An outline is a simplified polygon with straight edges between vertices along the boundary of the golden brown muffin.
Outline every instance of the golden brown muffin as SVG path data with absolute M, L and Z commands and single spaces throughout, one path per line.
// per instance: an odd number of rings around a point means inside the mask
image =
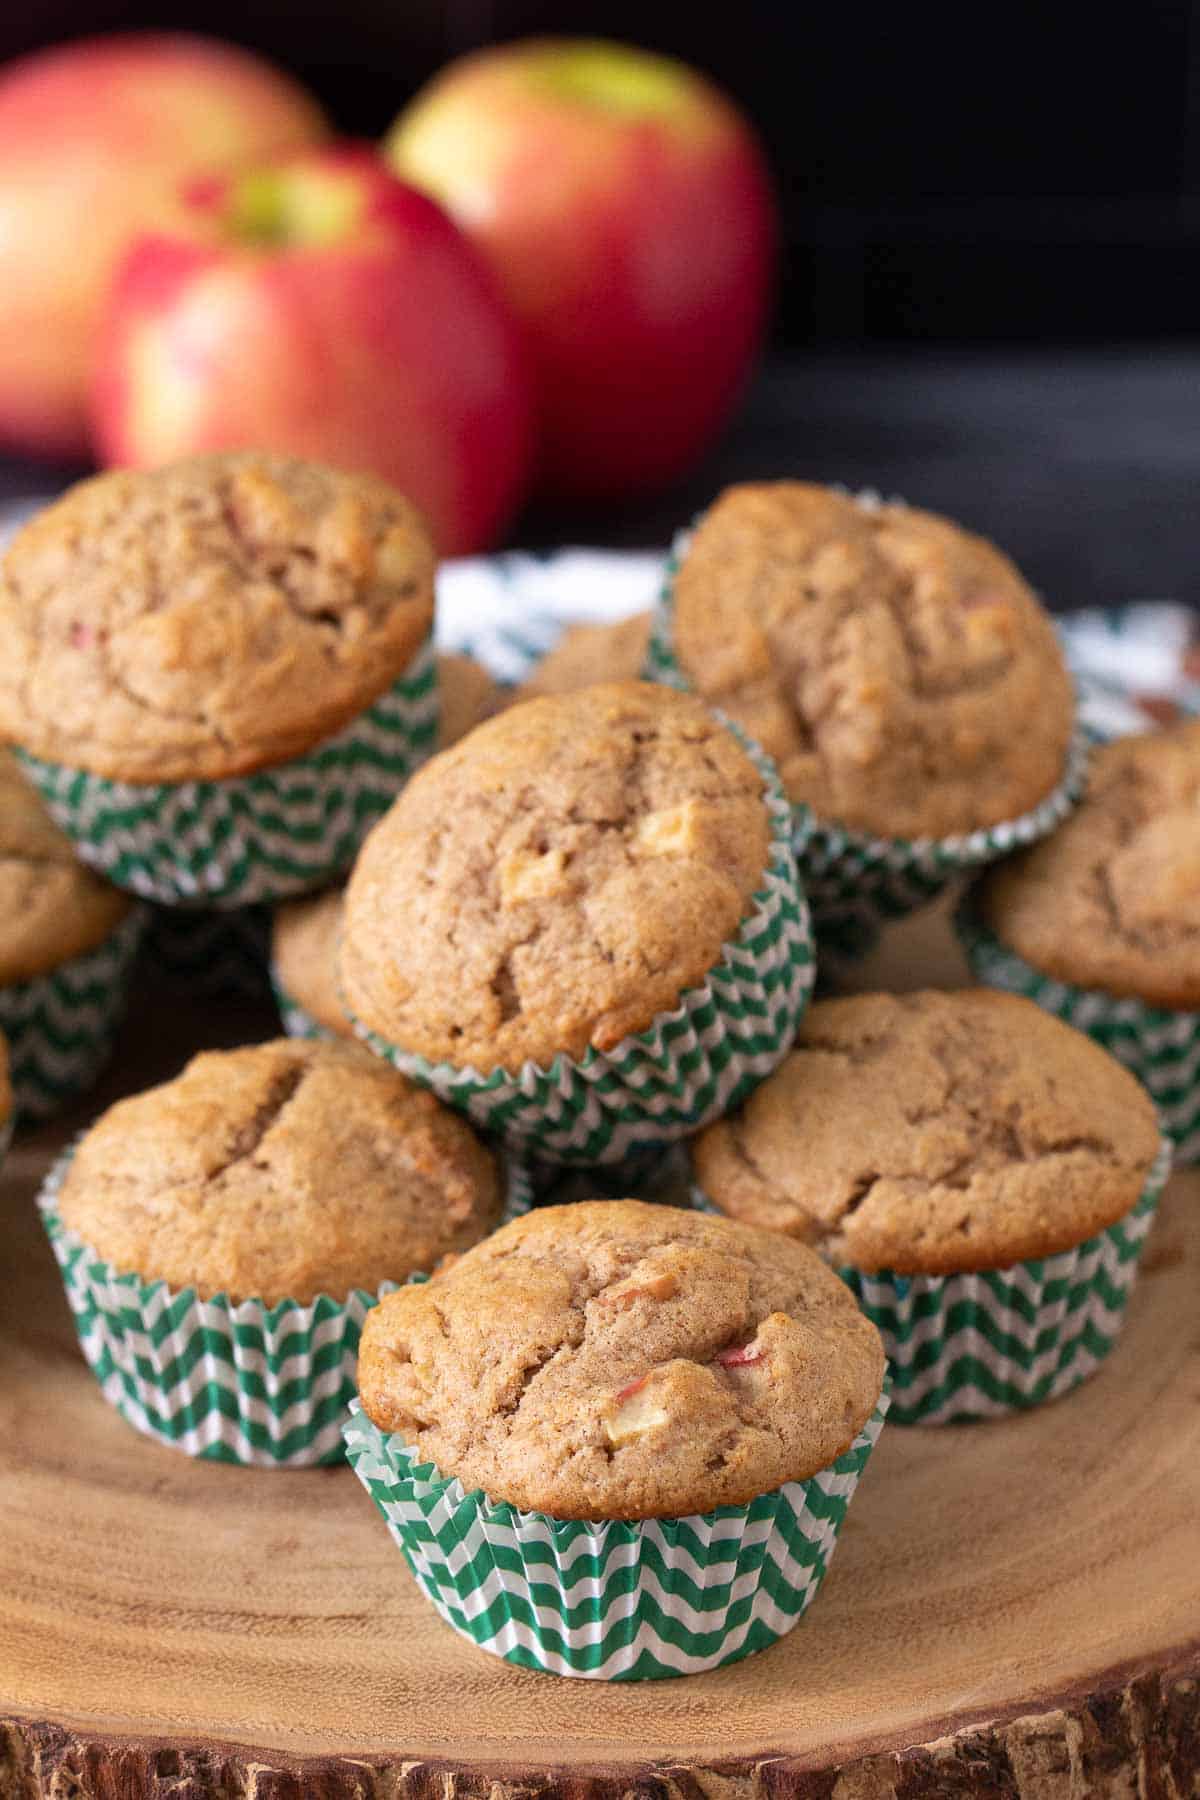
M 1138 1082 L 1098 1045 L 1025 999 L 983 988 L 959 991 L 862 995 L 816 1003 L 804 1018 L 794 1051 L 738 1111 L 704 1130 L 693 1142 L 693 1166 L 702 1192 L 727 1215 L 809 1242 L 836 1265 L 930 1276 L 1000 1268 L 1072 1248 L 1123 1217 L 1139 1199 L 1162 1143 L 1153 1104 Z
M 525 682 L 515 691 L 517 700 L 545 694 L 571 692 L 597 683 L 637 679 L 643 671 L 649 639 L 651 615 L 647 610 L 612 623 L 582 623 L 568 627 L 548 652 L 538 662 Z
M 1200 721 L 1163 731 L 1114 741 L 1093 753 L 1086 796 L 1077 811 L 1050 839 L 996 867 L 974 892 L 979 915 L 998 937 L 1035 968 L 1061 981 L 1166 1008 L 1188 1011 L 1200 1009 Z
M 337 732 L 378 698 L 411 662 L 432 621 L 434 554 L 425 524 L 410 503 L 380 480 L 264 452 L 201 456 L 152 471 L 111 471 L 79 484 L 20 530 L 6 555 L 0 585 L 0 732 L 38 755 L 114 779 L 141 782 L 217 779 L 288 761 Z
M 932 514 L 899 505 L 868 505 L 814 484 L 776 481 L 727 489 L 698 525 L 675 582 L 673 633 L 677 661 L 696 690 L 738 722 L 774 757 L 791 800 L 810 804 L 818 818 L 886 837 L 942 837 L 1016 818 L 1040 802 L 1063 778 L 1074 719 L 1072 686 L 1052 624 L 1012 563 L 991 544 Z
M 0 749 L 0 986 L 31 980 L 92 949 L 108 938 L 132 908 L 133 902 L 83 865 L 69 840 L 50 819 L 38 797 L 9 753 Z
M 500 691 L 489 671 L 473 658 L 463 654 L 442 653 L 437 656 L 439 695 L 439 721 L 437 745 L 439 749 L 448 748 L 495 711 L 500 700 Z
M 850 1445 L 878 1402 L 884 1374 L 882 1343 L 843 1285 L 808 1249 L 770 1233 L 662 1206 L 621 1199 L 542 1208 L 504 1228 L 426 1285 L 392 1294 L 368 1316 L 361 1344 L 358 1381 L 365 1413 L 384 1431 L 399 1433 L 443 1473 L 496 1499 L 564 1518 L 678 1517 L 741 1503 L 829 1466 Z
M 341 1037 L 354 1038 L 354 1028 L 342 1005 L 338 977 L 338 954 L 344 907 L 344 887 L 338 887 L 279 906 L 275 912 L 272 931 L 271 959 L 275 976 L 284 993 L 299 1004 L 319 1025 Z
M 113 1105 L 80 1141 L 61 1192 L 58 1209 L 66 1226 L 118 1270 L 212 1296 L 307 1302 L 324 1293 L 336 1298 L 432 1268 L 443 1255 L 468 1248 L 498 1222 L 502 1190 L 495 1162 L 464 1121 L 356 1045 L 288 1039 L 194 1058 L 176 1079 Z
M 348 884 L 341 957 L 342 991 L 351 1013 L 390 1043 L 432 1059 L 479 1070 L 518 1069 L 529 1058 L 545 1066 L 559 1051 L 579 1059 L 591 1045 L 606 1051 L 677 1004 L 681 994 L 703 980 L 751 907 L 768 861 L 770 830 L 763 782 L 751 758 L 698 700 L 663 687 L 626 682 L 528 701 L 490 720 L 420 770 L 368 838 Z

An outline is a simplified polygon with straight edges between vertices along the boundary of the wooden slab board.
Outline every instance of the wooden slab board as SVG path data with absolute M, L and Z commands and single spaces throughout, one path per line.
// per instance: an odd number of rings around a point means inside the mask
M 278 1474 L 197 1463 L 137 1436 L 103 1401 L 78 1353 L 52 1259 L 34 1217 L 36 1184 L 59 1143 L 119 1091 L 171 1074 L 199 1042 L 235 1042 L 273 1030 L 266 1010 L 195 1015 L 143 996 L 127 1028 L 118 1072 L 74 1119 L 17 1145 L 0 1180 L 0 1796 L 241 1796 L 564 1796 L 747 1800 L 756 1795 L 851 1800 L 961 1794 L 1162 1800 L 1200 1794 L 1200 1173 L 1172 1181 L 1121 1344 L 1097 1378 L 1060 1403 L 1006 1422 L 936 1430 L 887 1429 L 853 1507 L 827 1583 L 806 1620 L 782 1643 L 723 1672 L 672 1682 L 606 1686 L 519 1671 L 459 1641 L 426 1605 L 349 1469 Z M 937 914 L 893 932 L 884 956 L 855 980 L 899 987 L 964 979 Z

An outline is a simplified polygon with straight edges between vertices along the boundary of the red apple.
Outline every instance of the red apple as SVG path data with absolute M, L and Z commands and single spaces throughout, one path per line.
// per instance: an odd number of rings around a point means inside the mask
M 190 235 L 145 237 L 132 248 L 117 275 L 98 346 L 92 410 L 97 450 L 109 462 L 146 466 L 205 450 L 259 446 L 377 472 L 407 493 L 427 514 L 443 554 L 479 549 L 496 535 L 524 490 L 532 454 L 532 400 L 520 335 L 480 258 L 438 205 L 392 176 L 378 156 L 365 146 L 341 146 L 294 155 L 242 174 L 205 182 L 192 192 Z
M 485 50 L 452 64 L 401 114 L 384 147 L 397 172 L 441 201 L 486 255 L 526 329 L 538 376 L 541 437 L 540 483 L 545 492 L 585 498 L 616 497 L 664 485 L 697 457 L 731 410 L 763 334 L 774 267 L 777 216 L 764 160 L 749 124 L 714 86 L 681 63 L 606 42 L 536 39 Z
M 73 457 L 87 453 L 86 392 L 93 326 L 116 261 L 136 230 L 171 219 L 180 181 L 197 169 L 229 167 L 324 137 L 326 125 L 314 100 L 293 81 L 240 48 L 186 35 L 136 34 L 81 41 L 17 60 L 0 77 L 0 437 L 20 450 Z

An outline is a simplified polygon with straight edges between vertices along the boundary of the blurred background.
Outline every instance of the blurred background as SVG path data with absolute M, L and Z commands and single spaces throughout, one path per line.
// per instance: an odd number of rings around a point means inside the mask
M 45 0 L 0 19 L 3 59 L 82 34 L 155 25 L 200 30 L 248 46 L 290 71 L 319 97 L 341 132 L 376 138 L 435 70 L 466 50 L 535 33 L 601 34 L 680 57 L 718 82 L 754 124 L 773 168 L 782 232 L 777 301 L 764 360 L 720 438 L 665 490 L 592 506 L 563 500 L 528 504 L 507 527 L 508 543 L 659 544 L 726 480 L 788 473 L 875 487 L 949 513 L 997 538 L 1057 607 L 1171 595 L 1196 603 L 1200 467 L 1200 4 L 1145 3 L 1104 13 L 1080 8 L 792 7 L 775 0 L 744 0 L 735 8 L 491 0 L 340 0 L 336 6 L 210 0 L 158 9 L 103 0 Z M 9 456 L 3 471 L 8 493 L 28 484 L 27 461 Z

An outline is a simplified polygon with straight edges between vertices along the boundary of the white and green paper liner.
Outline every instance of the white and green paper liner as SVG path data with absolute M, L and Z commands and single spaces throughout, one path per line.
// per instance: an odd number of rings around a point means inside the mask
M 983 924 L 969 894 L 956 912 L 955 926 L 973 974 L 978 983 L 1027 997 L 1068 1024 L 1092 1037 L 1136 1076 L 1154 1100 L 1167 1132 L 1174 1141 L 1177 1164 L 1200 1161 L 1200 1013 L 1157 1008 L 1130 997 L 1123 998 L 1058 981 L 1029 965 Z
M 179 996 L 195 1000 L 232 999 L 259 1000 L 267 997 L 271 990 L 268 970 L 271 910 L 263 905 L 219 909 L 182 905 L 152 907 L 143 950 L 143 965 L 147 975 Z
M 349 866 L 369 828 L 382 816 L 414 769 L 434 750 L 438 720 L 437 665 L 428 639 L 406 672 L 373 705 L 340 732 L 287 764 L 224 780 L 158 784 L 118 782 L 19 752 L 24 766 L 57 823 L 72 837 L 82 858 L 119 886 L 161 903 L 197 902 L 224 907 L 275 900 L 319 886 Z
M 110 1057 L 118 1027 L 125 1012 L 133 965 L 146 923 L 144 908 L 134 907 L 101 945 L 27 981 L 0 987 L 0 1027 L 9 1043 L 11 1080 L 17 1119 L 28 1122 L 46 1119 L 93 1084 Z
M 791 1630 L 814 1599 L 832 1557 L 847 1508 L 883 1425 L 888 1403 L 886 1391 L 851 1447 L 830 1468 L 740 1506 L 674 1519 L 587 1522 L 562 1520 L 495 1502 L 438 1472 L 397 1436 L 380 1433 L 354 1401 L 345 1430 L 348 1459 L 385 1520 L 421 1589 L 449 1626 L 480 1648 L 518 1665 L 597 1680 L 628 1681 L 688 1675 L 732 1663 L 767 1646 Z
M 1060 1398 L 1094 1373 L 1115 1345 L 1122 1328 L 1140 1257 L 1171 1167 L 1171 1144 L 1166 1138 L 1138 1204 L 1119 1222 L 1066 1252 L 994 1271 L 938 1277 L 837 1270 L 883 1338 L 892 1384 L 892 1419 L 899 1425 L 934 1425 L 998 1417 Z
M 377 1054 L 466 1114 L 482 1130 L 498 1134 L 521 1152 L 548 1162 L 600 1165 L 615 1162 L 691 1133 L 744 1099 L 787 1055 L 813 985 L 815 961 L 809 916 L 791 845 L 791 811 L 769 759 L 734 726 L 722 719 L 751 755 L 764 778 L 772 841 L 763 884 L 753 897 L 752 909 L 702 984 L 685 991 L 675 1009 L 658 1016 L 646 1031 L 627 1037 L 608 1053 L 590 1048 L 581 1060 L 559 1054 L 546 1068 L 529 1061 L 518 1071 L 484 1072 L 429 1060 L 390 1043 L 356 1019 L 355 1030 Z
M 384 1281 L 374 1294 L 358 1288 L 342 1301 L 323 1294 L 305 1305 L 286 1299 L 271 1307 L 258 1300 L 201 1299 L 194 1289 L 172 1289 L 165 1281 L 145 1282 L 134 1274 L 120 1272 L 64 1226 L 56 1201 L 73 1154 L 70 1150 L 53 1166 L 39 1197 L 39 1209 L 59 1266 L 82 1351 L 106 1399 L 137 1431 L 200 1459 L 276 1468 L 294 1468 L 343 1460 L 342 1424 L 356 1388 L 357 1349 L 366 1312 L 398 1284 Z M 506 1196 L 505 1221 L 529 1209 L 529 1190 L 523 1171 L 512 1170 Z
M 1052 833 L 1072 811 L 1084 791 L 1090 737 L 1082 727 L 1076 727 L 1061 781 L 1035 806 L 1014 820 L 944 838 L 907 839 L 878 837 L 815 818 L 805 804 L 794 807 L 794 847 L 799 874 L 806 891 L 818 945 L 844 957 L 862 956 L 877 940 L 881 926 L 928 905 L 954 878 L 997 860 Z M 675 655 L 673 640 L 673 594 L 675 577 L 690 541 L 690 533 L 682 533 L 673 545 L 653 619 L 645 669 L 646 678 L 685 690 L 691 686 Z

